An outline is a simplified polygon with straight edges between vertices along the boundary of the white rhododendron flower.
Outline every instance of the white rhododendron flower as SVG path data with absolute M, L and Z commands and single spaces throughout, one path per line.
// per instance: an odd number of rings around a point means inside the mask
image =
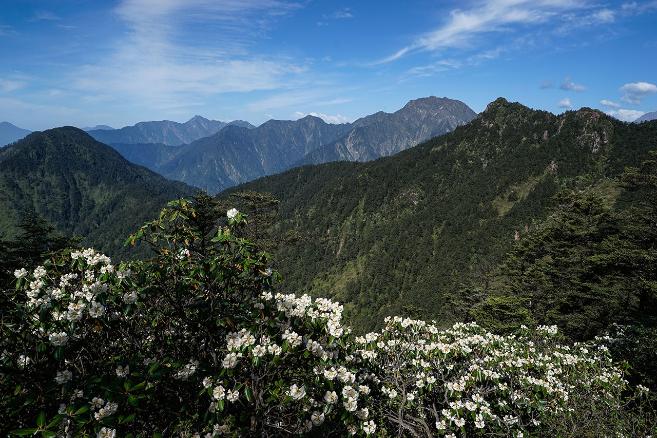
M 51 343 L 55 346 L 61 346 L 65 345 L 68 341 L 68 335 L 64 332 L 60 332 L 58 333 L 53 333 L 49 335 L 49 339 Z
M 236 208 L 232 208 L 228 210 L 226 214 L 228 219 L 234 219 L 237 215 L 239 212 Z
M 304 386 L 298 386 L 295 384 L 293 384 L 288 391 L 288 395 L 295 400 L 299 400 L 306 396 L 306 391 Z

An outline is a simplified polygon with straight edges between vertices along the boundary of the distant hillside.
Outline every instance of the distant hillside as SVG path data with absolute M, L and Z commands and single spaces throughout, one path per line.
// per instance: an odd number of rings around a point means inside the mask
M 232 124 L 245 127 L 253 127 L 248 122 L 238 121 L 228 123 L 207 119 L 200 116 L 196 116 L 184 123 L 169 121 L 161 121 L 141 122 L 132 126 L 128 126 L 118 129 L 98 129 L 89 131 L 89 134 L 97 140 L 107 144 L 129 144 L 160 143 L 169 146 L 177 146 L 190 143 L 201 138 L 213 135 L 226 126 Z
M 342 162 L 302 167 L 236 187 L 230 191 L 249 190 L 268 192 L 280 200 L 280 219 L 272 231 L 286 241 L 274 256 L 289 290 L 331 296 L 347 304 L 348 311 L 361 329 L 369 329 L 385 315 L 404 314 L 438 319 L 443 325 L 466 317 L 469 308 L 467 292 L 472 284 L 482 284 L 513 244 L 516 233 L 520 235 L 536 221 L 542 221 L 552 205 L 552 196 L 564 187 L 581 185 L 590 186 L 620 174 L 625 166 L 639 164 L 649 150 L 657 148 L 657 124 L 625 124 L 592 109 L 567 112 L 558 116 L 498 98 L 476 119 L 450 133 L 393 156 L 367 163 Z M 613 200 L 618 192 L 611 187 L 604 195 Z
M 657 111 L 653 112 L 650 112 L 645 114 L 634 121 L 634 123 L 639 123 L 648 121 L 657 120 Z
M 224 128 L 213 136 L 201 139 L 183 147 L 173 155 L 169 162 L 162 164 L 141 162 L 170 179 L 179 180 L 215 193 L 228 187 L 264 176 L 281 172 L 293 167 L 309 163 L 340 160 L 365 161 L 397 153 L 433 136 L 444 134 L 473 119 L 477 115 L 462 102 L 444 98 L 431 97 L 411 101 L 402 109 L 392 114 L 380 112 L 360 119 L 351 124 L 328 124 L 319 118 L 310 116 L 294 121 L 271 120 L 251 130 L 234 127 Z M 157 151 L 157 157 L 170 156 L 170 151 Z
M 20 218 L 21 212 L 34 211 L 53 224 L 61 231 L 82 236 L 85 244 L 94 246 L 115 255 L 123 255 L 126 251 L 123 245 L 125 238 L 145 221 L 154 217 L 166 202 L 177 197 L 193 194 L 194 190 L 182 183 L 170 181 L 142 167 L 130 163 L 112 148 L 96 141 L 82 130 L 71 127 L 63 127 L 35 133 L 0 151 L 0 209 L 3 213 L 0 218 L 0 231 L 11 236 L 14 227 Z
M 102 130 L 112 130 L 116 129 L 112 127 L 107 125 L 97 125 L 92 127 L 88 127 L 80 128 L 83 130 L 89 132 L 87 131 Z
M 18 127 L 8 122 L 0 122 L 0 147 L 7 145 L 23 138 L 31 132 L 31 131 L 24 129 Z
M 459 126 L 469 122 L 476 117 L 476 113 L 462 102 L 446 98 L 432 97 L 409 101 L 403 108 L 392 114 L 380 113 L 360 119 L 354 122 L 354 127 L 344 136 L 331 144 L 325 145 L 309 153 L 301 160 L 301 164 L 316 164 L 334 161 L 369 161 L 380 157 L 392 155 L 416 145 L 430 138 L 450 132 Z
M 328 124 L 318 117 L 308 116 L 296 121 L 269 120 L 256 128 L 250 129 L 234 126 L 223 129 L 213 136 L 201 139 L 188 145 L 169 162 L 156 170 L 170 179 L 179 180 L 214 193 L 231 186 L 266 175 L 280 172 L 288 169 L 307 153 L 334 140 L 349 130 L 349 124 Z

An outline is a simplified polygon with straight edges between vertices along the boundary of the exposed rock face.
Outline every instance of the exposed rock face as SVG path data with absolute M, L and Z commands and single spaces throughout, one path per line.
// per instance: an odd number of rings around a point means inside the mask
M 333 161 L 367 161 L 384 156 L 389 156 L 414 146 L 427 139 L 450 132 L 459 126 L 469 122 L 476 117 L 476 113 L 462 102 L 446 98 L 438 98 L 433 96 L 410 101 L 400 110 L 392 114 L 382 113 L 377 113 L 354 122 L 354 128 L 344 137 L 320 148 L 304 157 L 301 163 L 306 164 L 316 164 Z

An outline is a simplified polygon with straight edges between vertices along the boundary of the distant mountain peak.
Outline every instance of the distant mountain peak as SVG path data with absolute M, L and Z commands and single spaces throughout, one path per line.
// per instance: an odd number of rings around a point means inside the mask
M 0 147 L 7 145 L 23 138 L 31 132 L 31 131 L 24 129 L 18 127 L 8 122 L 4 121 L 0 123 Z
M 635 120 L 634 123 L 640 123 L 655 120 L 657 120 L 657 111 L 653 111 L 655 112 L 650 112 L 643 115 Z
M 204 117 L 199 115 L 196 115 L 194 116 L 186 122 L 184 123 L 201 122 L 209 122 L 210 120 Z
M 503 97 L 499 97 L 488 104 L 485 109 L 483 113 L 490 113 L 495 112 L 503 108 L 508 108 L 515 104 L 523 106 L 517 102 L 512 103 Z

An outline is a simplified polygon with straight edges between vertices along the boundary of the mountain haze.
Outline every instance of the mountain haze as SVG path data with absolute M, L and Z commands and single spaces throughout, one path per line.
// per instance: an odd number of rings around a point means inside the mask
M 269 120 L 256 128 L 250 129 L 234 126 L 224 128 L 212 137 L 204 138 L 188 145 L 172 160 L 159 169 L 160 173 L 171 179 L 179 180 L 214 193 L 239 183 L 255 179 L 264 175 L 273 174 L 289 169 L 303 156 L 322 145 L 330 142 L 347 132 L 350 126 L 346 124 L 329 124 L 317 117 L 308 116 L 295 121 Z
M 589 108 L 558 115 L 497 99 L 475 120 L 449 134 L 435 138 L 394 156 L 367 163 L 339 162 L 298 168 L 237 187 L 230 191 L 251 190 L 270 193 L 280 201 L 280 218 L 273 227 L 274 234 L 285 239 L 275 257 L 288 289 L 319 295 L 328 295 L 344 303 L 359 327 L 368 330 L 386 315 L 405 314 L 439 320 L 443 324 L 463 319 L 476 298 L 470 295 L 470 286 L 484 284 L 486 277 L 512 246 L 515 235 L 531 232 L 533 223 L 544 219 L 552 204 L 552 197 L 564 187 L 599 185 L 609 199 L 616 199 L 619 190 L 608 188 L 605 182 L 621 173 L 626 165 L 637 166 L 651 149 L 657 149 L 657 123 L 625 124 Z
M 179 182 L 171 182 L 147 169 L 130 163 L 112 148 L 95 140 L 82 130 L 72 127 L 63 127 L 40 132 L 36 132 L 0 151 L 0 210 L 4 213 L 0 219 L 1 229 L 10 234 L 23 212 L 35 212 L 51 223 L 61 232 L 82 235 L 84 244 L 96 246 L 113 255 L 125 254 L 123 243 L 128 234 L 136 230 L 143 222 L 156 216 L 162 206 L 171 199 L 192 194 L 195 190 Z
M 0 122 L 0 147 L 7 145 L 23 138 L 31 132 L 31 131 L 20 128 L 8 122 Z
M 230 124 L 247 127 L 253 127 L 248 122 L 236 121 L 228 123 L 214 120 L 210 120 L 197 115 L 184 123 L 180 123 L 166 120 L 160 121 L 140 122 L 132 126 L 128 126 L 118 129 L 97 129 L 89 131 L 89 134 L 97 140 L 107 144 L 129 144 L 160 143 L 170 146 L 179 146 L 216 133 L 221 129 Z
M 357 120 L 353 123 L 329 124 L 317 117 L 309 116 L 293 121 L 271 120 L 251 130 L 236 126 L 225 127 L 212 136 L 203 138 L 174 150 L 159 146 L 135 146 L 139 151 L 130 150 L 129 145 L 120 144 L 116 146 L 127 158 L 144 165 L 168 178 L 182 181 L 214 193 L 237 184 L 284 171 L 290 168 L 309 163 L 340 160 L 367 161 L 399 152 L 433 136 L 444 134 L 473 119 L 477 115 L 462 102 L 445 98 L 429 97 L 412 101 L 400 110 L 392 114 L 380 112 Z
M 634 123 L 639 123 L 648 121 L 657 120 L 657 111 L 653 112 L 650 112 L 645 114 L 634 121 Z

